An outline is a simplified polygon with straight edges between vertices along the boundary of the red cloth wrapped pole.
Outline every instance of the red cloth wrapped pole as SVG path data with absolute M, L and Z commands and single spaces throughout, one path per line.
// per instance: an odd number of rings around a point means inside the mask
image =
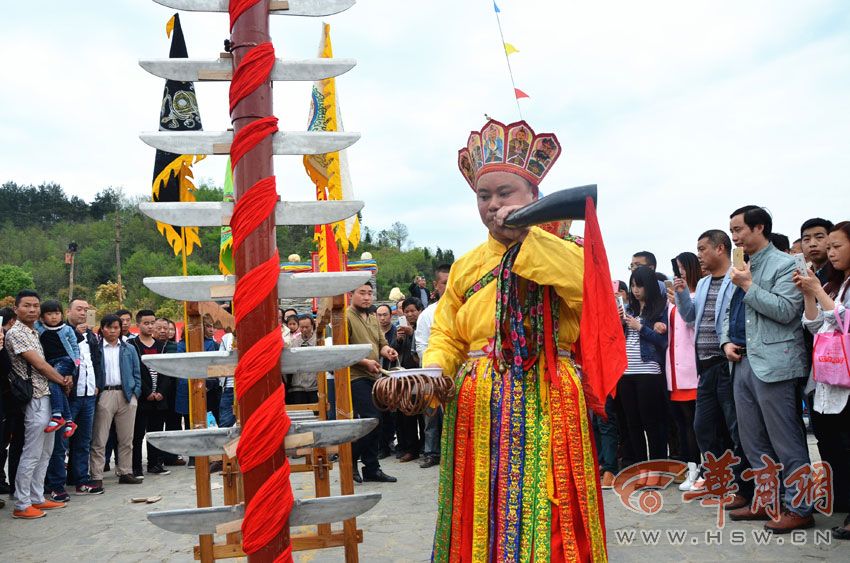
M 231 222 L 233 237 L 233 256 L 237 279 L 233 302 L 239 355 L 235 376 L 235 385 L 243 431 L 236 451 L 243 477 L 246 505 L 242 527 L 243 549 L 251 562 L 292 561 L 288 522 L 293 503 L 289 462 L 284 450 L 284 437 L 291 424 L 286 412 L 279 364 L 283 343 L 277 319 L 279 256 L 275 239 L 275 206 L 278 200 L 273 172 L 272 136 L 277 130 L 277 119 L 273 116 L 270 76 L 275 57 L 269 38 L 269 0 L 231 0 L 229 7 L 231 22 L 234 72 L 230 90 L 230 105 L 234 134 L 231 150 L 236 204 Z

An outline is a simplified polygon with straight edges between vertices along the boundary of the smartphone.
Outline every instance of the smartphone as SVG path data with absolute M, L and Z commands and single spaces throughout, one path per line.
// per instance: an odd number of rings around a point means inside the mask
M 666 288 L 669 290 L 673 289 L 673 283 L 675 283 L 671 280 L 665 280 L 664 283 Z
M 618 313 L 621 319 L 623 317 L 625 313 L 625 308 L 624 301 L 621 295 L 617 295 L 616 298 L 618 309 Z
M 405 316 L 403 314 L 398 317 L 398 321 L 399 326 L 408 326 L 408 323 Z
M 744 270 L 744 251 L 742 247 L 737 247 L 733 249 L 732 256 L 733 265 L 736 269 L 740 270 Z
M 799 274 L 804 277 L 808 277 L 809 273 L 806 261 L 804 256 L 801 252 L 793 255 L 795 262 L 795 267 Z
M 681 278 L 681 272 L 679 268 L 678 261 L 678 260 L 674 258 L 675 259 L 671 259 L 671 264 L 673 273 L 675 278 Z

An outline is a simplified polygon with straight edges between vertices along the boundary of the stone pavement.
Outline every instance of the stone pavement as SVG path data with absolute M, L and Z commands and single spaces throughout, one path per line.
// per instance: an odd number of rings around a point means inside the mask
M 184 467 L 176 467 L 169 476 L 148 476 L 141 486 L 119 485 L 113 475 L 105 480 L 106 494 L 93 497 L 73 496 L 67 508 L 48 513 L 47 517 L 34 521 L 20 521 L 10 518 L 12 502 L 0 511 L 0 561 L 19 562 L 54 561 L 108 561 L 115 563 L 142 561 L 192 561 L 193 537 L 164 532 L 146 521 L 147 511 L 194 507 L 193 472 Z M 754 561 L 850 561 L 850 542 L 832 541 L 828 529 L 841 523 L 844 514 L 830 517 L 816 516 L 817 528 L 801 534 L 794 545 L 790 536 L 769 538 L 766 544 L 760 545 L 752 535 L 762 529 L 761 523 L 727 523 L 722 531 L 715 527 L 716 509 L 683 503 L 679 492 L 672 486 L 663 492 L 664 506 L 660 512 L 651 516 L 640 515 L 625 508 L 612 491 L 604 491 L 610 560 L 663 562 L 747 560 Z M 360 545 L 360 561 L 365 563 L 422 562 L 429 560 L 436 510 L 437 468 L 421 469 L 414 463 L 401 464 L 392 458 L 382 461 L 385 472 L 400 478 L 396 484 L 368 483 L 356 486 L 357 492 L 380 491 L 384 498 L 376 507 L 358 519 L 358 527 L 364 531 L 364 543 Z M 296 562 L 344 561 L 342 548 L 295 553 Z M 296 498 L 313 496 L 312 474 L 297 474 L 292 477 Z M 130 504 L 130 497 L 161 495 L 163 499 L 154 505 Z M 221 478 L 214 478 L 213 502 L 222 503 Z M 293 534 L 309 533 L 311 528 L 293 530 Z M 332 490 L 338 491 L 335 469 Z

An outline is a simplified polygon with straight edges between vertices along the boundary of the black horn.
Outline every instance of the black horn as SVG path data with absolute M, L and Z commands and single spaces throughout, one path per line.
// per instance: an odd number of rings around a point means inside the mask
M 597 184 L 560 190 L 549 194 L 526 206 L 511 213 L 505 221 L 506 226 L 518 228 L 556 221 L 571 220 L 585 220 L 586 198 L 591 197 L 595 206 L 597 201 Z

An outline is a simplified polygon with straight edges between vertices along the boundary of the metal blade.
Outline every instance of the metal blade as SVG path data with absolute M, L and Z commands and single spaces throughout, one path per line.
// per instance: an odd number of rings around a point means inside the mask
M 145 435 L 149 443 L 164 451 L 175 454 L 191 456 L 206 456 L 219 455 L 224 451 L 224 446 L 241 434 L 241 427 L 230 427 L 228 428 L 212 428 L 172 431 L 149 432 Z M 319 420 L 300 420 L 295 416 L 292 421 L 288 435 L 293 435 L 312 432 L 314 441 L 299 448 L 319 448 L 351 442 L 363 437 L 377 427 L 378 420 L 373 418 L 363 419 Z
M 232 60 L 228 58 L 203 60 L 199 59 L 161 59 L 139 60 L 140 66 L 151 74 L 166 79 L 191 82 L 200 81 L 228 81 L 232 79 Z M 271 81 L 314 81 L 339 76 L 357 65 L 355 59 L 320 58 L 322 59 L 294 60 L 277 59 L 271 74 Z
M 282 15 L 320 17 L 332 15 L 347 10 L 355 4 L 355 0 L 288 0 L 288 10 L 283 3 L 272 0 L 269 13 L 275 15 Z M 188 11 L 228 12 L 228 0 L 153 0 L 157 3 L 170 8 Z
M 289 518 L 289 527 L 339 522 L 359 516 L 374 507 L 381 499 L 381 493 L 369 493 L 295 500 Z M 162 529 L 170 532 L 195 535 L 215 534 L 217 526 L 244 518 L 244 504 L 203 508 L 185 509 L 150 512 L 147 516 L 150 522 Z
M 139 204 L 139 210 L 150 218 L 160 222 L 176 226 L 196 226 L 203 227 L 229 225 L 235 204 L 231 202 L 144 202 Z M 330 201 L 288 201 L 278 202 L 275 213 L 276 225 L 319 225 L 328 224 L 343 220 L 354 215 L 363 208 L 364 202 L 357 200 L 334 200 Z
M 198 352 L 146 355 L 141 360 L 149 367 L 154 369 L 159 373 L 183 379 L 232 376 L 235 370 L 237 357 L 236 352 L 228 351 Z M 281 356 L 281 372 L 286 374 L 304 372 L 331 371 L 352 365 L 366 357 L 372 352 L 372 344 L 360 344 L 290 348 L 285 348 Z
M 177 154 L 194 154 L 217 155 L 229 154 L 233 136 L 233 131 L 158 131 L 140 133 L 140 139 L 148 145 L 160 150 Z M 350 146 L 360 138 L 360 134 L 351 132 L 297 131 L 280 131 L 273 134 L 273 155 L 298 155 L 321 154 L 343 150 Z
M 357 288 L 371 278 L 371 272 L 337 272 L 281 273 L 278 282 L 278 298 L 302 298 L 336 296 Z M 143 284 L 156 294 L 172 299 L 184 301 L 195 301 L 232 300 L 235 288 L 235 276 L 205 275 L 199 276 L 148 277 L 143 279 Z
M 512 212 L 506 217 L 505 224 L 514 227 L 526 227 L 554 221 L 573 220 L 585 220 L 586 198 L 591 197 L 595 206 L 597 199 L 597 185 L 594 184 L 556 191 Z

